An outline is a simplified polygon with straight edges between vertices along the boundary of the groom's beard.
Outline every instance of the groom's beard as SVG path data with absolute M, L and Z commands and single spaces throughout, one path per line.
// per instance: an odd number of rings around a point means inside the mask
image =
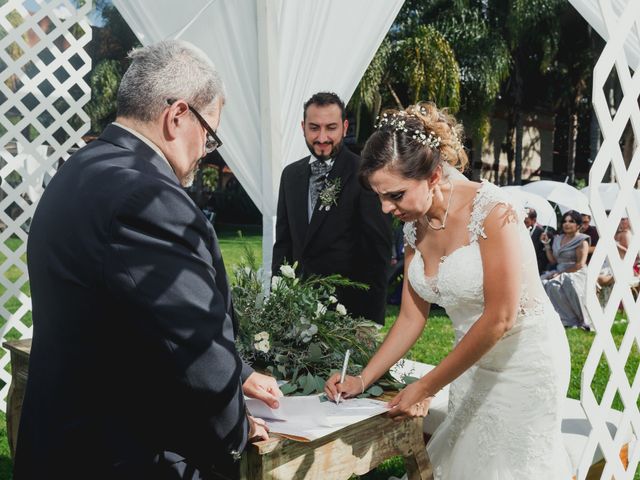
M 342 148 L 343 144 L 343 139 L 334 145 L 333 142 L 321 142 L 324 144 L 332 144 L 332 148 L 329 154 L 325 155 L 319 154 L 315 152 L 314 145 L 322 143 L 320 142 L 315 142 L 312 144 L 304 140 L 311 154 L 319 160 L 326 161 L 332 158 L 336 157 Z

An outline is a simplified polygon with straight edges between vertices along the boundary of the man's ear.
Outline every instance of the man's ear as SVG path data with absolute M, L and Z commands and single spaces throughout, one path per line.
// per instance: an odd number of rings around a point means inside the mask
M 348 120 L 346 118 L 343 123 L 343 129 L 344 127 L 343 133 L 343 137 L 346 137 L 349 124 Z
M 303 121 L 305 120 L 301 121 L 301 127 L 304 134 L 305 126 L 305 121 Z
M 177 132 L 183 121 L 184 122 L 189 114 L 189 108 L 187 102 L 183 100 L 177 100 L 171 104 L 165 112 L 164 122 L 164 127 L 163 129 L 170 140 L 172 140 L 177 136 Z

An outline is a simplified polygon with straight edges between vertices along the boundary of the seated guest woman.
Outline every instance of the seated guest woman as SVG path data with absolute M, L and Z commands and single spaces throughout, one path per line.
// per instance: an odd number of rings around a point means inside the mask
M 579 228 L 582 221 L 581 215 L 574 210 L 566 212 L 563 216 L 561 229 L 562 233 L 555 236 L 551 243 L 545 232 L 541 236 L 541 241 L 546 242 L 545 252 L 550 263 L 557 265 L 556 270 L 543 277 L 543 284 L 546 292 L 565 327 L 580 327 L 589 330 L 589 321 L 584 308 L 584 296 L 586 288 L 586 263 L 589 247 L 590 236 L 579 232 Z

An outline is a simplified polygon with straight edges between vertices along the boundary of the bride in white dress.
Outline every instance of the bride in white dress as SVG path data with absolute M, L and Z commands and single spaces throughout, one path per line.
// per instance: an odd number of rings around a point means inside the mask
M 459 140 L 462 132 L 454 118 L 428 103 L 385 114 L 363 150 L 361 176 L 379 196 L 383 209 L 405 222 L 405 273 L 400 314 L 377 353 L 358 377 L 347 376 L 342 384 L 337 374 L 328 379 L 325 390 L 331 399 L 340 391 L 345 398 L 359 394 L 405 355 L 421 334 L 432 302 L 444 307 L 454 326 L 457 344 L 441 363 L 415 383 L 406 387 L 391 402 L 389 415 L 397 419 L 426 415 L 431 397 L 450 383 L 448 415 L 426 446 L 437 479 L 461 480 L 504 479 L 571 479 L 571 466 L 561 438 L 561 407 L 568 385 L 570 370 L 569 348 L 562 324 L 545 293 L 538 276 L 535 251 L 523 222 L 524 212 L 494 184 L 470 182 L 453 167 L 463 168 L 468 160 Z

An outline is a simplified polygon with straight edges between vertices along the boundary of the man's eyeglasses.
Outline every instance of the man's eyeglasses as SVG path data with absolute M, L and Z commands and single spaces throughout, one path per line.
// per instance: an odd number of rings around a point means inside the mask
M 222 146 L 222 142 L 216 133 L 204 118 L 200 115 L 198 111 L 189 104 L 187 104 L 188 107 L 205 130 L 207 134 L 205 144 L 205 151 L 207 155 L 213 152 L 218 148 Z M 174 99 L 170 99 L 166 101 L 171 106 L 175 101 Z

